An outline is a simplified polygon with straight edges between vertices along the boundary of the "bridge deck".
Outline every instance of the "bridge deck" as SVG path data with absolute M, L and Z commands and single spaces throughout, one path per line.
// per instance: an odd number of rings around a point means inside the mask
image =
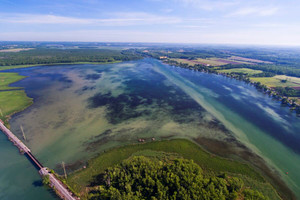
M 71 200 L 76 200 L 79 198 L 74 197 L 74 195 L 69 191 L 65 185 L 52 174 L 48 172 L 47 168 L 44 167 L 34 156 L 31 152 L 29 148 L 20 140 L 7 128 L 5 127 L 3 122 L 0 119 L 0 130 L 13 142 L 15 146 L 17 146 L 20 151 L 21 152 L 27 155 L 30 160 L 39 168 L 39 172 L 41 176 L 49 176 L 50 184 L 51 186 L 55 188 L 58 194 L 62 199 Z
M 30 149 L 20 140 L 7 128 L 6 128 L 1 120 L 0 121 L 0 130 L 2 130 L 2 131 L 15 145 L 16 146 L 18 147 L 20 151 L 25 153 L 30 152 Z

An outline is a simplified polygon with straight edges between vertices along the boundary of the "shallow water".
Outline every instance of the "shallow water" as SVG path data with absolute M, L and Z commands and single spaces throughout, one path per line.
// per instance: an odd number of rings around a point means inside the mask
M 29 77 L 12 85 L 25 87 L 27 95 L 34 98 L 33 106 L 14 116 L 11 121 L 12 131 L 21 137 L 20 125 L 22 125 L 27 138 L 25 142 L 44 165 L 59 171 L 61 162 L 74 163 L 73 168 L 79 167 L 89 158 L 102 151 L 115 146 L 136 142 L 138 138 L 156 138 L 185 137 L 193 139 L 201 137 L 211 138 L 223 141 L 233 134 L 240 141 L 257 153 L 265 158 L 269 164 L 278 169 L 285 181 L 298 193 L 300 182 L 299 172 L 300 168 L 300 120 L 285 107 L 280 107 L 278 102 L 259 92 L 253 87 L 244 83 L 221 76 L 192 71 L 162 64 L 158 61 L 153 59 L 142 60 L 108 65 L 79 65 L 40 67 L 12 70 Z M 37 187 L 32 184 L 38 176 L 35 170 L 26 159 L 19 155 L 12 145 L 3 138 L 4 146 L 0 146 L 11 154 L 12 159 L 21 162 L 19 166 L 27 166 L 29 171 L 24 174 L 13 163 L 9 168 L 0 165 L 1 174 L 14 174 L 16 170 L 23 175 L 14 175 L 11 181 L 19 182 L 21 176 L 29 182 L 23 186 L 19 186 L 21 190 L 44 195 L 43 199 L 53 199 L 44 187 Z M 17 199 L 15 195 L 15 189 L 11 187 L 4 195 L 10 199 Z M 7 186 L 4 176 L 0 176 L 0 188 Z M 25 195 L 24 199 L 30 199 L 29 195 Z M 4 157 L 0 156 L 0 164 Z M 284 175 L 287 170 L 289 175 Z

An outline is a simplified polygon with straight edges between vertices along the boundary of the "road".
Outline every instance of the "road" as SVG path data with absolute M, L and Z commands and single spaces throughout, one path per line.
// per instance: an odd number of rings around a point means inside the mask
M 67 188 L 67 186 L 65 185 L 59 180 L 51 173 L 47 170 L 47 168 L 42 165 L 34 156 L 31 152 L 29 148 L 20 140 L 6 127 L 5 127 L 4 123 L 0 120 L 0 129 L 9 139 L 9 140 L 13 142 L 15 146 L 17 146 L 21 153 L 28 155 L 28 159 L 29 159 L 38 167 L 40 175 L 43 176 L 49 176 L 50 184 L 50 186 L 54 188 L 60 197 L 65 200 L 76 200 L 80 199 L 74 196 Z
M 0 121 L 0 131 L 1 129 L 3 133 L 13 142 L 15 146 L 17 146 L 22 153 L 25 153 L 30 152 L 30 149 L 20 140 L 7 128 L 6 128 L 1 120 Z

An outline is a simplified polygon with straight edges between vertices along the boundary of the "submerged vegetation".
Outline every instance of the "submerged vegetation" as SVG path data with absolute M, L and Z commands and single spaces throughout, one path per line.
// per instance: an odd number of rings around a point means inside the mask
M 300 83 L 299 79 L 300 75 L 300 67 L 296 67 L 300 65 L 299 55 L 292 50 L 288 53 L 282 55 L 280 50 L 270 50 L 266 51 L 260 50 L 253 51 L 241 50 L 232 48 L 224 49 L 216 49 L 208 47 L 208 50 L 188 48 L 174 48 L 166 50 L 162 49 L 153 49 L 141 52 L 142 54 L 163 60 L 165 63 L 199 71 L 220 74 L 250 83 L 260 90 L 281 101 L 285 105 L 289 106 L 292 111 L 295 109 L 297 116 L 300 116 Z
M 101 64 L 133 60 L 141 58 L 142 57 L 129 50 L 120 50 L 98 49 L 66 49 L 48 48 L 42 47 L 44 48 L 29 48 L 24 51 L 14 51 L 10 49 L 0 52 L 0 71 L 18 68 L 25 68 L 40 65 L 63 64 L 84 64 L 88 63 Z M 20 88 L 10 87 L 9 85 L 26 77 L 21 76 L 16 73 L 0 73 L 0 118 L 7 125 L 11 115 L 23 110 L 32 104 L 33 100 L 26 95 L 25 91 Z
M 238 180 L 242 179 L 241 183 L 244 182 L 244 188 L 249 188 L 257 190 L 266 196 L 272 199 L 279 199 L 279 198 L 272 186 L 264 180 L 264 178 L 256 171 L 247 165 L 239 162 L 221 158 L 206 152 L 197 145 L 187 140 L 177 139 L 176 140 L 151 142 L 143 144 L 131 145 L 113 149 L 108 151 L 89 161 L 86 169 L 80 170 L 70 175 L 67 180 L 68 185 L 74 190 L 81 195 L 82 198 L 87 199 L 89 194 L 85 192 L 97 189 L 105 193 L 104 194 L 109 195 L 111 191 L 118 193 L 115 189 L 107 187 L 107 181 L 101 188 L 95 187 L 102 183 L 103 183 L 103 177 L 109 173 L 114 172 L 121 172 L 120 166 L 124 166 L 124 162 L 129 165 L 134 156 L 143 156 L 151 159 L 152 160 L 142 158 L 141 166 L 144 166 L 143 160 L 149 161 L 149 165 L 154 163 L 158 168 L 153 168 L 145 169 L 145 171 L 158 170 L 160 164 L 161 168 L 169 162 L 171 163 L 170 167 L 174 164 L 174 160 L 178 159 L 184 162 L 182 158 L 193 160 L 193 165 L 190 160 L 186 162 L 191 164 L 191 168 L 197 168 L 199 172 L 203 170 L 203 175 L 206 179 L 203 183 L 209 184 L 210 181 L 217 179 L 224 183 L 224 177 L 220 179 L 225 172 L 229 177 L 234 176 L 239 178 L 233 180 Z M 116 177 L 110 177 L 111 185 L 119 183 L 114 182 Z M 143 171 L 143 167 L 135 166 Z M 123 184 L 124 188 L 127 188 L 126 183 Z M 227 185 L 224 189 L 224 191 L 228 190 Z M 158 179 L 159 177 L 153 177 L 153 179 Z M 174 177 L 174 181 L 179 181 Z M 127 179 L 129 182 L 134 180 Z M 142 185 L 139 189 L 143 190 Z M 151 184 L 145 180 L 147 184 Z M 118 192 L 122 194 L 122 190 Z M 174 183 L 174 188 L 177 185 Z M 107 171 L 108 167 L 111 169 Z M 162 188 L 166 187 L 162 185 Z M 158 182 L 153 183 L 154 185 Z
M 161 160 L 147 158 L 143 156 L 135 156 L 126 160 L 114 167 L 108 169 L 102 174 L 103 176 L 99 183 L 100 185 L 90 192 L 89 199 L 94 200 L 103 199 L 101 200 L 110 199 L 143 199 L 148 200 L 163 199 L 167 200 L 172 199 L 181 199 L 183 200 L 196 199 L 255 199 L 259 200 L 268 199 L 259 192 L 254 190 L 244 188 L 244 182 L 238 178 L 224 175 L 220 176 L 206 175 L 199 166 L 192 161 L 180 158 L 172 160 L 167 159 Z
M 220 199 L 280 199 L 274 189 L 256 170 L 245 164 L 231 160 L 224 159 L 208 153 L 204 151 L 196 145 L 186 140 L 172 140 L 147 143 L 122 147 L 110 150 L 89 161 L 87 168 L 74 173 L 65 181 L 70 186 L 71 190 L 79 194 L 82 198 L 99 199 L 151 199 L 172 199 L 176 198 L 185 199 L 209 198 Z M 137 59 L 148 56 L 158 57 L 162 55 L 166 62 L 188 68 L 203 71 L 226 74 L 227 76 L 248 82 L 253 78 L 264 79 L 269 76 L 272 80 L 276 74 L 297 75 L 299 70 L 295 68 L 288 68 L 288 74 L 282 66 L 283 62 L 278 67 L 274 60 L 262 61 L 250 55 L 249 59 L 235 56 L 230 57 L 225 53 L 201 50 L 192 52 L 190 56 L 188 52 L 177 52 L 167 51 L 167 53 L 146 53 L 139 50 L 75 49 L 56 49 L 39 48 L 16 52 L 0 52 L 0 70 L 28 67 L 34 65 L 100 63 L 110 63 Z M 106 105 L 110 111 L 106 117 L 113 124 L 117 124 L 128 118 L 129 119 L 145 114 L 145 110 L 138 110 L 140 103 L 152 105 L 153 95 L 150 90 L 147 96 L 129 94 L 118 95 L 117 102 L 112 94 L 96 94 L 88 99 L 89 107 L 93 109 Z M 0 117 L 7 125 L 10 116 L 28 107 L 33 102 L 21 88 L 10 87 L 9 84 L 25 78 L 15 73 L 0 73 Z M 298 83 L 280 79 L 278 87 L 270 88 L 259 82 L 255 83 L 256 87 L 273 95 L 271 91 L 275 90 L 277 95 L 298 98 L 299 94 Z M 181 113 L 187 111 L 190 117 L 194 118 L 185 106 L 180 109 L 180 102 L 169 107 Z M 85 78 L 92 81 L 101 77 L 97 75 L 89 75 Z M 153 91 L 159 91 L 161 86 L 152 83 Z M 154 102 L 160 105 L 166 105 L 167 99 L 163 101 Z M 139 89 L 144 91 L 143 83 L 139 82 Z M 296 99 L 291 105 L 297 108 Z M 135 84 L 127 80 L 126 85 Z M 131 109 L 125 109 L 128 103 Z M 92 148 L 99 143 L 88 146 Z M 280 87 L 286 84 L 290 87 Z M 109 129 L 103 133 L 110 133 Z M 177 63 L 182 60 L 186 63 Z M 162 92 L 158 95 L 166 95 Z M 291 103 L 287 99 L 286 104 Z M 190 106 L 190 103 L 183 103 Z

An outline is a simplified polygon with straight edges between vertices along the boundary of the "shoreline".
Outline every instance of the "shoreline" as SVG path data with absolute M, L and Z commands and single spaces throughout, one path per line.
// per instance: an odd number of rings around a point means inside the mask
M 3 120 L 5 124 L 9 129 L 10 127 L 9 120 L 10 120 L 12 116 L 18 113 L 23 111 L 29 107 L 34 103 L 34 99 L 30 97 L 28 97 L 26 91 L 25 93 L 25 89 L 20 87 L 20 88 L 11 87 L 10 85 L 17 82 L 22 80 L 26 78 L 26 76 L 23 76 L 18 73 L 14 73 L 21 77 L 18 79 L 8 83 L 2 91 L 0 87 L 0 93 L 3 92 L 20 91 L 24 91 L 25 96 L 24 97 L 24 101 L 26 97 L 28 99 L 31 101 L 28 106 L 27 105 L 7 115 L 2 115 L 2 111 L 0 107 L 0 109 Z M 116 61 L 112 62 L 84 62 L 64 63 L 60 63 L 42 64 L 24 65 L 4 66 L 0 66 L 0 73 L 4 74 L 13 73 L 15 72 L 7 72 L 6 70 L 20 69 L 25 68 L 35 67 L 39 67 L 59 65 L 71 65 L 90 64 L 98 65 L 101 64 L 111 64 L 123 62 L 125 61 Z
M 223 153 L 221 152 L 223 151 L 221 147 L 219 150 L 219 153 Z M 86 64 L 100 64 L 98 63 L 83 63 Z M 17 112 L 12 114 L 12 115 L 22 111 L 21 109 L 21 111 L 17 111 Z M 110 63 L 100 63 L 103 64 L 112 64 Z M 25 108 L 22 110 L 24 110 L 28 107 L 30 106 L 30 105 Z M 35 67 L 35 66 L 28 66 L 29 67 Z M 37 67 L 41 65 L 36 65 L 36 66 Z M 50 66 L 48 65 L 42 65 L 45 66 Z M 76 63 L 79 64 L 83 64 L 81 63 Z M 225 141 L 224 144 L 226 144 Z M 241 156 L 240 156 L 241 158 L 243 157 Z M 66 62 L 65 64 L 67 65 Z M 75 63 L 70 63 L 73 64 Z M 21 68 L 23 67 L 18 67 Z M 55 65 L 54 63 L 53 65 Z M 210 150 L 209 152 L 211 152 Z M 239 156 L 238 154 L 237 156 Z
M 225 77 L 235 79 L 251 85 L 255 87 L 258 91 L 268 95 L 268 96 L 273 98 L 280 102 L 283 106 L 284 105 L 288 106 L 291 111 L 295 112 L 296 117 L 300 117 L 300 105 L 296 103 L 292 103 L 294 102 L 288 97 L 280 95 L 275 89 L 267 86 L 258 82 L 251 81 L 249 77 L 244 75 L 242 75 L 242 76 L 229 73 L 220 72 L 208 68 L 203 65 L 193 65 L 195 66 L 189 65 L 185 65 L 182 63 L 178 63 L 177 61 L 169 60 L 163 59 L 165 60 L 160 60 L 163 62 L 162 63 L 170 65 L 177 67 L 193 70 L 205 73 L 210 73 L 218 75 L 221 75 Z
M 265 160 L 250 149 L 234 138 L 233 139 L 230 144 L 228 142 L 207 138 L 196 138 L 194 141 L 202 148 L 208 152 L 219 156 L 223 158 L 231 159 L 236 161 L 243 162 L 249 165 L 254 169 L 260 173 L 276 190 L 281 197 L 283 196 L 287 199 L 296 199 L 294 192 L 290 189 L 287 183 L 285 183 L 278 172 L 271 168 Z M 240 150 L 236 150 L 238 147 Z
M 233 153 L 233 155 L 236 155 L 241 158 L 244 158 L 245 161 L 248 161 L 248 163 L 265 172 L 263 173 L 270 177 L 277 177 L 275 178 L 271 178 L 276 185 L 281 185 L 280 188 L 283 187 L 290 191 L 292 191 L 292 186 L 287 182 L 286 182 L 282 173 L 280 173 L 280 169 L 279 171 L 276 166 L 273 165 L 273 163 L 269 163 L 267 158 L 254 151 L 249 147 L 242 142 L 239 142 L 239 144 L 245 146 L 245 147 L 247 150 L 248 156 L 241 155 L 239 154 Z M 257 156 L 255 157 L 258 157 L 253 161 L 249 158 Z M 223 151 L 221 148 L 219 152 L 221 152 Z M 260 160 L 260 164 L 256 163 Z M 234 131 L 229 128 L 229 129 L 235 133 L 235 131 Z M 164 63 L 169 65 L 171 65 L 168 63 Z M 181 66 L 176 66 L 175 64 L 175 67 L 179 67 Z M 195 70 L 200 71 L 200 70 L 195 69 Z M 252 156 L 249 155 L 253 154 L 252 155 Z M 187 67 L 182 67 L 185 68 Z M 232 142 L 231 140 L 230 143 Z M 259 158 L 261 159 L 256 159 Z
M 41 67 L 45 66 L 62 65 L 73 65 L 88 64 L 92 64 L 96 65 L 103 64 L 111 64 L 123 62 L 125 61 L 114 61 L 112 62 L 80 62 L 60 63 L 56 63 L 40 64 L 36 64 L 24 65 L 20 65 L 4 66 L 0 66 L 0 71 L 2 71 L 14 69 L 28 68 L 33 67 Z M 2 72 L 5 73 L 7 72 Z
M 7 100 L 8 101 L 2 102 L 0 109 L 1 111 L 1 118 L 6 126 L 10 129 L 10 126 L 9 121 L 14 114 L 21 112 L 32 105 L 33 103 L 33 98 L 28 97 L 23 87 L 12 87 L 10 86 L 11 84 L 22 80 L 26 78 L 26 76 L 22 76 L 17 73 L 2 72 L 1 74 L 0 72 L 0 77 L 4 74 L 9 76 L 4 77 L 4 82 L 6 77 L 7 78 L 16 77 L 16 79 L 14 80 L 9 80 L 7 84 L 2 85 L 2 90 L 0 87 L 0 94 L 1 98 L 3 98 Z M 10 105 L 10 101 L 14 101 L 16 99 L 20 100 L 16 104 Z M 21 104 L 25 104 L 23 106 L 17 107 L 15 107 Z M 4 111 L 8 108 L 10 110 L 6 111 Z M 2 101 L 0 98 L 0 102 Z M 18 97 L 20 98 L 15 98 Z
M 155 141 L 151 141 L 151 138 L 146 138 L 146 142 L 142 142 L 125 145 L 108 149 L 101 153 L 100 153 L 88 160 L 84 166 L 76 170 L 72 171 L 69 175 L 68 185 L 78 193 L 82 192 L 89 180 L 89 178 L 107 167 L 111 167 L 116 164 L 120 160 L 126 159 L 140 151 L 146 151 L 150 150 L 176 154 L 177 153 L 185 159 L 191 159 L 202 167 L 206 171 L 217 174 L 220 173 L 238 174 L 242 176 L 246 176 L 254 180 L 259 180 L 267 184 L 269 184 L 280 198 L 289 199 L 296 199 L 292 192 L 287 188 L 278 192 L 278 187 L 274 187 L 269 178 L 259 169 L 243 159 L 239 159 L 223 156 L 210 151 L 204 147 L 195 139 L 182 138 L 164 139 Z M 194 156 L 198 153 L 194 150 L 192 154 L 188 153 L 192 147 L 193 146 L 208 156 L 207 162 L 205 162 L 205 158 L 199 160 Z M 177 141 L 190 144 L 185 147 L 181 146 L 171 147 L 173 143 L 179 142 Z M 120 158 L 112 158 L 113 162 L 109 159 L 116 153 L 113 152 L 119 152 L 118 155 L 122 154 Z M 224 161 L 217 165 L 213 164 L 215 160 Z M 100 169 L 95 170 L 94 166 L 96 162 Z M 87 170 L 90 166 L 93 170 L 91 171 L 92 175 Z M 159 143 L 164 145 L 157 147 Z M 248 168 L 249 172 L 245 173 Z M 236 166 L 239 170 L 235 169 Z M 168 146 L 171 146 L 170 150 Z M 218 149 L 222 151 L 222 148 Z M 101 161 L 102 165 L 99 162 Z M 228 163 L 232 164 L 227 165 Z

